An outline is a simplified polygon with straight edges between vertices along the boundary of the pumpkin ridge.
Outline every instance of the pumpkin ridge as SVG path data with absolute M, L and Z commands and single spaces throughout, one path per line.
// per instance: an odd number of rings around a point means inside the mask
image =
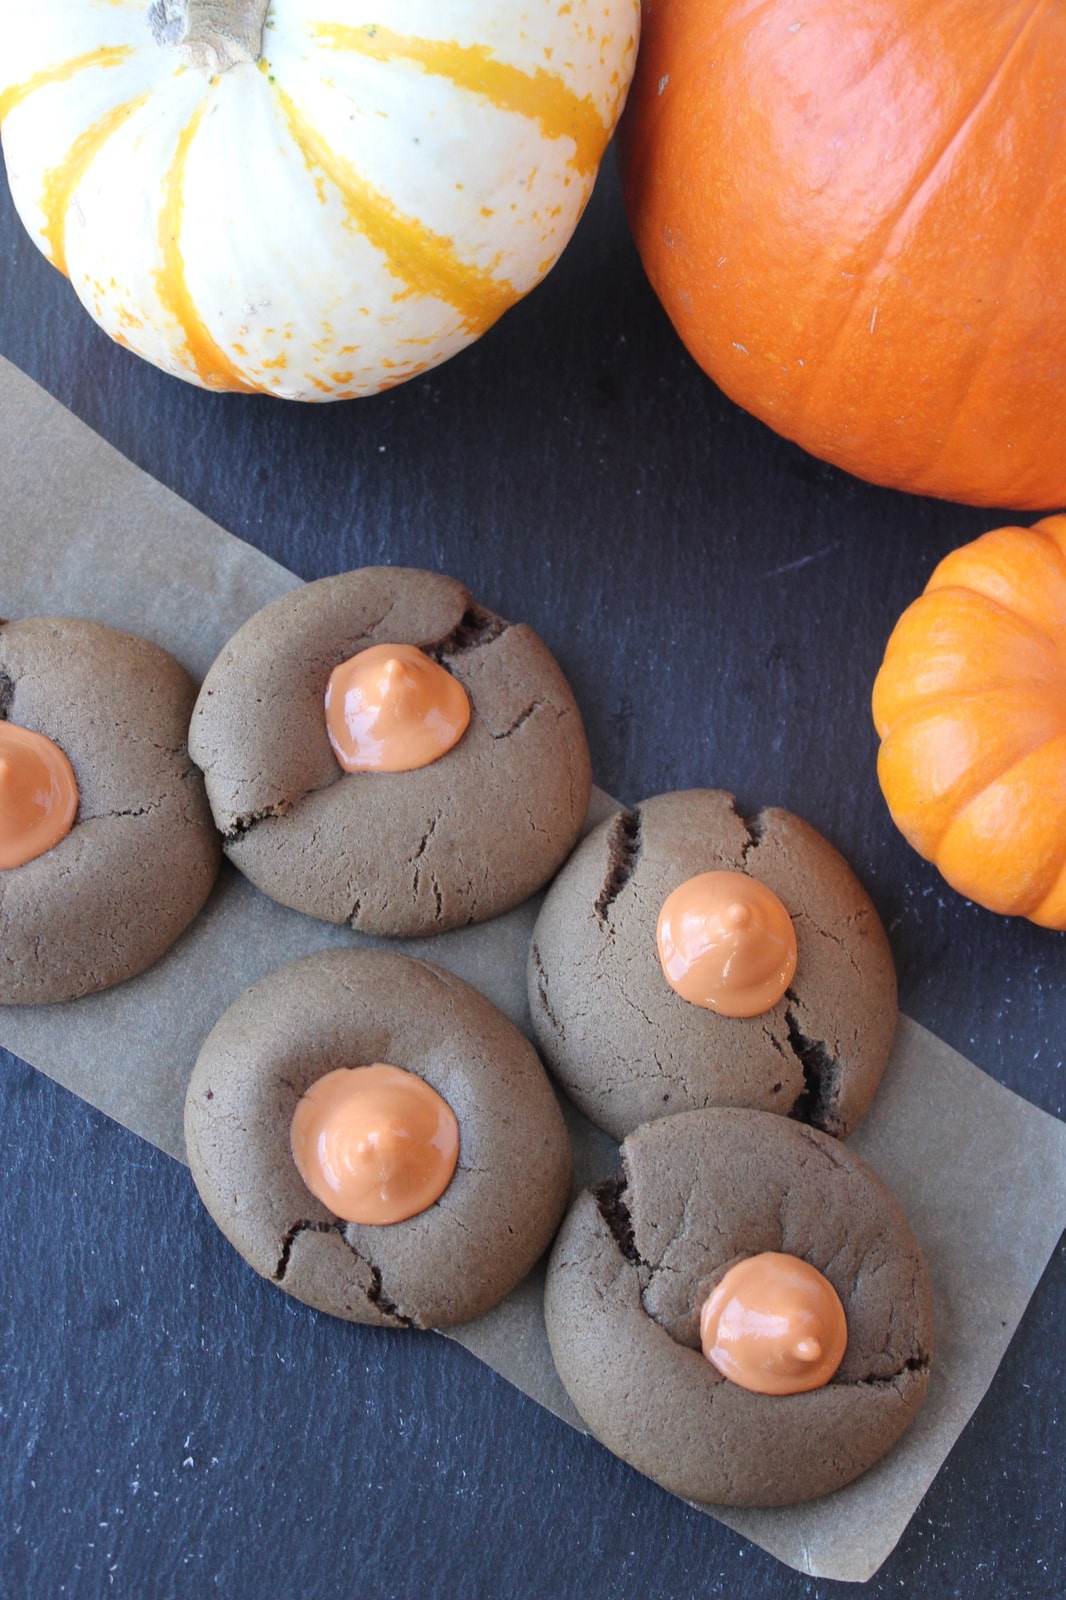
M 54 84 L 68 81 L 80 71 L 90 67 L 107 67 L 121 64 L 135 53 L 131 45 L 105 46 L 40 71 L 21 83 L 13 85 L 0 94 L 0 124 L 21 103 L 39 90 Z
M 1052 719 L 1053 725 L 1028 729 L 1024 741 L 1017 741 L 1007 752 L 993 751 L 999 759 L 984 765 L 972 761 L 944 787 L 930 787 L 928 770 L 911 770 L 911 783 L 904 789 L 891 776 L 901 744 L 905 753 L 911 740 L 924 724 L 936 724 L 938 708 L 976 703 L 990 696 L 973 693 L 954 697 L 943 696 L 920 704 L 900 717 L 882 737 L 877 764 L 880 784 L 894 821 L 916 849 L 928 859 L 937 860 L 944 839 L 957 819 L 992 786 L 1003 782 L 1010 772 L 1052 741 L 1066 737 L 1066 712 Z M 1009 689 L 996 691 L 993 697 L 1001 701 L 1016 698 Z M 1042 693 L 1037 700 L 1050 702 L 1058 713 L 1055 695 Z
M 885 739 L 895 732 L 935 706 L 961 707 L 966 703 L 984 699 L 990 694 L 1017 694 L 1020 686 L 1016 680 L 1005 679 L 984 689 L 954 690 L 939 688 L 926 696 L 913 697 L 907 710 L 900 713 L 891 725 L 886 725 L 884 731 L 877 730 L 880 738 Z M 1030 681 L 1021 686 L 1036 698 L 1049 701 L 1053 705 L 1063 700 L 1065 686 L 1060 683 L 1034 683 Z M 1066 728 L 1066 711 L 1063 711 L 1063 721 Z
M 188 353 L 200 381 L 208 388 L 229 388 L 248 393 L 264 392 L 260 386 L 250 382 L 213 337 L 197 309 L 188 286 L 180 241 L 184 178 L 189 150 L 204 117 L 208 101 L 204 98 L 179 134 L 174 156 L 164 180 L 164 200 L 159 212 L 158 239 L 163 264 L 154 274 L 161 303 L 176 319 L 183 332 Z
M 1034 693 L 1060 698 L 1066 688 L 1066 670 L 1060 645 L 1049 631 L 1015 610 L 980 591 L 954 584 L 921 594 L 902 615 L 888 640 L 872 691 L 872 711 L 877 732 L 882 739 L 905 717 L 929 706 L 983 694 L 1013 690 L 1022 684 Z M 1049 658 L 1042 676 L 1031 671 L 1021 678 L 1009 661 L 979 687 L 950 686 L 941 676 L 922 688 L 922 673 L 913 663 L 943 657 L 945 636 L 948 640 L 947 659 L 963 651 L 963 677 L 968 663 L 964 634 L 947 636 L 941 601 L 947 597 L 961 602 L 958 625 L 987 631 L 992 622 L 1002 619 L 1010 633 L 1015 633 Z M 1017 645 L 1007 639 L 1002 646 L 1008 651 Z M 897 708 L 891 717 L 886 704 Z
M 849 302 L 819 358 L 818 368 L 809 370 L 807 383 L 792 414 L 799 422 L 805 418 L 813 401 L 818 400 L 820 373 L 829 367 L 852 322 L 865 291 L 872 289 L 872 281 L 879 268 L 883 267 L 894 240 L 899 237 L 906 219 L 923 200 L 946 161 L 965 139 L 975 120 L 994 97 L 1010 64 L 1042 10 L 1046 10 L 1050 0 L 1037 0 L 1020 23 L 991 76 L 954 130 L 915 177 L 896 205 L 881 221 L 877 229 L 878 241 L 874 246 L 874 257 L 855 278 Z M 923 472 L 942 455 L 944 444 L 942 439 L 935 452 L 926 462 Z
M 964 424 L 964 414 L 968 400 L 985 366 L 992 360 L 994 352 L 994 331 L 1008 309 L 1007 289 L 1024 264 L 1026 253 L 1025 246 L 1038 221 L 1047 199 L 1046 191 L 1034 191 L 1028 197 L 1028 207 L 1022 228 L 1015 239 L 1011 252 L 1002 259 L 1000 276 L 995 288 L 995 305 L 993 313 L 985 326 L 983 339 L 973 343 L 969 370 L 953 401 L 953 414 L 947 424 L 937 450 L 927 465 L 936 466 L 948 456 L 955 438 Z M 1016 481 L 1013 487 L 1004 485 L 1005 496 L 1012 499 L 1024 492 L 1018 490 Z
M 1028 916 L 1050 897 L 1066 863 L 1066 841 L 1061 841 L 1056 855 L 1046 857 L 1038 881 L 1032 869 L 1025 875 L 1032 886 L 1028 893 L 1015 895 L 1007 914 Z M 938 840 L 934 862 L 943 873 L 940 859 L 951 833 L 964 824 L 968 815 L 993 786 L 1009 784 L 1010 775 L 1040 750 L 1055 741 L 1050 739 L 1037 742 L 1028 751 L 1012 760 L 997 776 L 988 779 L 979 790 L 958 806 Z M 1058 741 L 1066 745 L 1066 729 L 1057 736 Z M 977 898 L 969 888 L 961 888 L 971 898 Z M 987 897 L 979 903 L 988 904 L 988 891 L 981 888 Z M 1066 803 L 1062 809 L 1066 816 Z M 1004 909 L 993 905 L 992 909 Z
M 352 27 L 334 23 L 311 23 L 308 28 L 316 38 L 333 48 L 355 52 L 379 61 L 399 58 L 413 63 L 429 74 L 444 76 L 457 87 L 489 100 L 499 110 L 516 112 L 537 122 L 546 138 L 569 138 L 576 148 L 568 163 L 584 176 L 594 173 L 606 147 L 608 132 L 591 96 L 580 97 L 567 87 L 559 75 L 538 67 L 531 73 L 500 60 L 484 45 L 461 46 L 452 41 L 436 41 L 400 34 L 375 22 Z
M 318 166 L 337 188 L 351 222 L 386 259 L 390 272 L 407 286 L 406 292 L 435 297 L 455 307 L 468 334 L 485 332 L 521 295 L 510 281 L 496 278 L 488 270 L 463 262 L 448 239 L 434 233 L 398 209 L 358 173 L 353 164 L 333 152 L 320 132 L 275 79 L 270 85 L 308 167 Z M 264 59 L 259 65 L 269 75 L 271 71 Z
M 1055 859 L 1053 872 L 1049 875 L 1049 879 L 1039 900 L 1032 906 L 1027 914 L 1034 920 L 1039 920 L 1040 914 L 1043 908 L 1052 897 L 1066 873 L 1066 834 L 1061 840 L 1059 853 Z
M 932 578 L 922 597 L 955 594 L 976 599 L 1017 624 L 1025 631 L 1049 644 L 1057 656 L 1061 656 L 1061 645 L 1053 633 L 1013 606 L 977 587 L 957 582 L 934 586 Z M 1066 557 L 1062 559 L 1064 585 L 1066 585 Z
M 1061 514 L 1053 515 L 1043 518 L 1033 525 L 1033 529 L 1038 531 L 1045 537 L 1058 553 L 1062 560 L 1063 569 L 1066 574 L 1066 515 Z
M 1066 876 L 1066 838 L 1063 840 L 1063 852 L 1058 861 L 1055 874 L 1039 900 L 1032 906 L 1026 914 L 1034 923 L 1061 931 L 1064 923 L 1061 904 Z
M 98 121 L 80 135 L 71 146 L 63 163 L 43 175 L 40 203 L 47 220 L 44 234 L 49 246 L 48 257 L 60 272 L 68 276 L 65 241 L 67 216 L 75 192 L 96 156 L 112 134 L 150 100 L 150 91 L 135 98 L 113 107 Z
M 943 566 L 954 565 L 953 558 L 960 552 L 951 552 L 935 569 L 916 605 L 927 597 L 957 594 L 976 597 L 984 604 L 1007 616 L 1033 635 L 1048 642 L 1060 657 L 1062 653 L 1062 641 L 1049 628 L 1036 621 L 1020 607 L 1025 603 L 1016 594 L 1009 599 L 1000 599 L 972 581 L 960 581 L 960 575 L 954 575 L 950 581 L 944 581 L 939 575 Z M 1046 580 L 1049 586 L 1056 585 L 1064 591 L 1063 611 L 1066 616 L 1066 553 L 1052 536 L 1035 524 L 1032 528 L 1017 530 L 1024 535 L 1040 532 L 1042 542 L 1039 548 L 1048 570 Z M 978 558 L 975 563 L 976 574 L 991 568 Z M 980 550 L 984 540 L 978 538 L 968 549 Z
M 959 706 L 989 698 L 1006 696 L 1014 699 L 1018 697 L 1019 685 L 1006 683 L 990 689 L 953 692 L 949 691 L 939 693 L 929 699 L 915 703 L 913 707 L 899 716 L 886 735 L 887 737 L 924 715 L 934 706 L 949 704 Z M 1036 703 L 1048 701 L 1062 723 L 1063 731 L 1066 732 L 1066 704 L 1060 687 L 1049 685 L 1024 686 Z M 1036 743 L 1046 742 L 1047 735 L 1041 735 Z
M 1028 528 L 994 530 L 994 533 L 1007 533 L 1036 534 L 1040 541 L 1039 548 L 1053 571 L 1047 577 L 1057 582 L 1066 590 L 1066 549 L 1044 523 L 1064 520 L 1057 517 L 1045 517 L 1043 522 L 1035 522 Z M 963 554 L 973 555 L 978 571 L 984 566 L 979 554 L 992 534 L 986 533 L 960 550 L 951 550 L 936 567 L 924 590 L 925 594 L 940 594 L 949 589 L 964 589 L 971 594 L 986 594 L 986 590 L 958 581 L 944 582 L 940 575 L 945 566 L 957 566 L 956 558 Z M 998 603 L 993 595 L 985 595 L 991 602 Z

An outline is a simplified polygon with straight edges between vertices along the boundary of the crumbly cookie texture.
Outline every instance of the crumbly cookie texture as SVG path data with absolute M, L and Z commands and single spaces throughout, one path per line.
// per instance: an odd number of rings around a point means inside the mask
M 268 975 L 236 1001 L 208 1035 L 189 1083 L 184 1129 L 190 1167 L 204 1203 L 226 1236 L 258 1272 L 309 1305 L 349 1320 L 389 1326 L 444 1327 L 477 1317 L 499 1301 L 525 1276 L 550 1242 L 569 1199 L 572 1167 L 569 1139 L 556 1097 L 533 1047 L 489 1001 L 452 974 L 388 950 L 333 950 L 301 959 Z M 290 1131 L 295 1107 L 310 1084 L 336 1068 L 380 1063 L 404 1068 L 425 1079 L 446 1101 L 459 1121 L 460 1145 L 457 1171 L 437 1203 L 403 1222 L 377 1226 L 343 1223 L 305 1189 L 291 1154 Z
M 890 1053 L 898 1015 L 895 971 L 886 935 L 870 898 L 840 854 L 808 824 L 786 811 L 768 808 L 747 819 L 725 791 L 696 790 L 661 795 L 608 819 L 584 839 L 551 886 L 534 929 L 528 968 L 529 1005 L 540 1049 L 554 1075 L 586 1116 L 619 1139 L 647 1120 L 709 1105 L 745 1107 L 783 1113 L 843 1138 L 855 1127 L 874 1095 Z M 771 1010 L 747 1019 L 722 1015 L 685 1001 L 665 982 L 656 947 L 656 923 L 663 901 L 684 879 L 718 869 L 742 871 L 760 880 L 780 898 L 794 923 L 798 952 L 796 971 L 787 991 Z
M 156 961 L 186 928 L 205 902 L 219 870 L 220 852 L 200 774 L 187 756 L 187 729 L 198 686 L 180 664 L 156 644 L 98 623 L 71 618 L 34 618 L 0 625 L 0 715 L 53 739 L 72 764 L 80 796 L 73 828 L 53 849 L 23 865 L 0 872 L 0 1003 L 23 1004 L 73 999 L 132 977 Z
M 322 919 L 377 934 L 426 935 L 495 916 L 519 903 L 543 885 L 571 850 L 586 816 L 592 772 L 580 713 L 555 659 L 529 627 L 508 623 L 481 607 L 452 579 L 409 568 L 366 568 L 307 585 L 264 608 L 237 632 L 208 673 L 191 722 L 190 748 L 203 773 L 226 854 L 257 886 L 282 903 Z M 323 707 L 326 685 L 334 666 L 379 642 L 414 644 L 451 672 L 470 696 L 471 721 L 461 740 L 440 759 L 414 771 L 344 773 L 329 746 Z
M 933 1335 L 932 1295 L 921 1252 L 898 1205 L 878 1176 L 844 1146 L 808 1127 L 762 1112 L 705 1109 L 660 1120 L 635 1131 L 622 1147 L 622 1176 L 580 1196 L 563 1225 L 549 1261 L 545 1305 L 549 1341 L 561 1379 L 584 1420 L 608 1448 L 670 1490 L 692 1500 L 735 1506 L 777 1506 L 818 1497 L 851 1482 L 890 1449 L 916 1415 L 928 1387 Z M 767 1250 L 801 1256 L 829 1279 L 844 1305 L 849 1337 L 842 1364 L 828 1386 L 789 1396 L 757 1394 L 728 1382 L 700 1351 L 699 1314 L 703 1302 L 734 1262 Z

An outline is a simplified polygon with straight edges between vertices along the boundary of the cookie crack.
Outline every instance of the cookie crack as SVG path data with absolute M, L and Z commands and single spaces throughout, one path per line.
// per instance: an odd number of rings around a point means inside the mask
M 827 939 L 840 949 L 842 955 L 861 978 L 863 969 L 855 954 L 844 937 L 836 933 L 830 928 L 816 924 L 804 911 L 798 911 L 793 916 L 794 922 L 805 921 L 812 927 L 814 933 Z M 862 920 L 867 914 L 860 911 L 857 915 L 848 922 L 849 926 Z
M 363 637 L 372 637 L 384 624 L 392 614 L 398 603 L 398 599 L 394 597 L 383 613 L 373 621 L 362 626 Z
M 608 835 L 608 862 L 604 882 L 594 908 L 601 925 L 606 925 L 609 910 L 632 875 L 641 851 L 641 815 L 639 807 L 629 811 L 618 812 L 611 822 Z
M 425 652 L 440 663 L 442 657 L 458 655 L 481 648 L 491 643 L 511 626 L 509 622 L 475 603 L 471 603 L 454 629 L 436 644 L 425 647 Z
M 621 989 L 618 996 L 626 1006 L 640 1017 L 649 1029 L 654 1030 L 655 1024 L 652 1019 L 633 996 L 626 989 Z M 658 1056 L 655 1056 L 657 1068 L 661 1065 Z M 635 1071 L 631 1071 L 631 1077 L 635 1078 L 639 1076 Z M 645 1075 L 651 1077 L 660 1075 L 657 1073 Z
M 276 1267 L 271 1276 L 275 1283 L 284 1284 L 296 1239 L 303 1233 L 336 1234 L 359 1263 L 367 1267 L 371 1275 L 371 1286 L 365 1290 L 367 1300 L 384 1315 L 405 1327 L 413 1326 L 413 1319 L 403 1312 L 384 1291 L 381 1270 L 358 1251 L 348 1235 L 348 1225 L 339 1219 L 332 1221 L 301 1219 L 292 1225 L 283 1237 Z
M 522 710 L 507 728 L 499 732 L 491 732 L 491 738 L 495 741 L 506 740 L 519 731 L 535 712 L 543 707 L 547 703 L 539 699 L 534 701 Z
M 413 1319 L 401 1311 L 394 1301 L 386 1295 L 383 1288 L 381 1270 L 372 1262 L 366 1262 L 353 1247 L 347 1237 L 342 1233 L 346 1243 L 359 1260 L 364 1261 L 370 1270 L 372 1278 L 371 1288 L 367 1291 L 367 1299 L 380 1311 L 405 1327 L 413 1326 Z
M 777 1053 L 787 1060 L 790 1052 L 782 1042 L 773 1028 L 764 1024 L 760 1027 L 762 1035 Z
M 812 1039 L 803 1033 L 796 1012 L 788 1007 L 785 1014 L 788 1030 L 788 1044 L 803 1071 L 804 1087 L 796 1099 L 790 1113 L 791 1117 L 832 1134 L 839 1128 L 840 1120 L 835 1109 L 840 1083 L 840 1065 L 823 1040 Z M 789 990 L 789 998 L 796 999 Z
M 422 837 L 418 847 L 410 859 L 412 865 L 423 856 L 432 837 L 442 817 L 442 812 L 438 810 L 430 821 L 428 826 Z
M 328 1233 L 333 1232 L 343 1235 L 343 1224 L 339 1222 L 314 1221 L 307 1219 L 301 1219 L 291 1226 L 283 1236 L 277 1264 L 271 1276 L 272 1281 L 280 1284 L 284 1282 L 290 1262 L 292 1251 L 297 1237 L 304 1232 Z
M 417 848 L 411 857 L 409 863 L 413 869 L 412 895 L 417 899 L 421 878 L 421 868 L 418 864 L 424 855 L 436 829 L 442 817 L 442 812 L 438 811 L 430 821 Z
M 825 1161 L 835 1170 L 848 1175 L 850 1169 L 848 1164 L 841 1156 L 832 1143 L 828 1145 L 814 1139 L 815 1130 L 804 1124 L 800 1124 L 800 1131 L 806 1139 L 819 1160 Z
M 566 1035 L 565 1027 L 554 1012 L 548 998 L 548 978 L 536 941 L 531 944 L 531 959 L 535 972 L 537 994 L 545 1017 L 556 1038 L 560 1041 L 565 1041 Z
M 283 799 L 274 803 L 243 814 L 234 819 L 222 835 L 224 841 L 231 842 L 241 839 L 263 820 L 284 816 L 291 808 L 291 802 Z
M 894 1386 L 906 1373 L 928 1374 L 931 1366 L 931 1355 L 923 1353 L 907 1358 L 892 1374 L 878 1375 L 869 1375 L 849 1380 L 847 1387 L 860 1387 L 881 1388 Z
M 636 1266 L 648 1270 L 648 1265 L 640 1255 L 635 1243 L 635 1235 L 630 1211 L 623 1198 L 628 1186 L 624 1176 L 617 1176 L 598 1183 L 591 1191 L 599 1212 L 623 1257 Z
M 102 814 L 109 818 L 134 818 L 147 815 L 161 808 L 166 803 L 160 800 L 148 802 L 136 807 L 123 808 L 112 810 Z
M 765 835 L 766 827 L 764 810 L 749 814 L 744 812 L 734 796 L 731 801 L 733 813 L 746 832 L 747 838 L 741 849 L 741 864 L 746 866 L 749 854 L 760 845 Z

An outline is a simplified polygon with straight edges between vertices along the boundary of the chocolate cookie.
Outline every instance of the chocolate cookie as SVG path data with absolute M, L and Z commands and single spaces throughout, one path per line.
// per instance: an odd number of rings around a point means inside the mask
M 527 978 L 531 1013 L 541 1051 L 554 1074 L 586 1115 L 618 1139 L 647 1120 L 706 1105 L 732 1105 L 785 1113 L 842 1138 L 855 1127 L 872 1098 L 890 1053 L 897 1017 L 896 979 L 887 938 L 869 897 L 836 850 L 811 827 L 784 810 L 766 809 L 746 819 L 723 791 L 695 790 L 662 795 L 611 818 L 588 835 L 551 886 L 534 930 Z M 738 870 L 761 881 L 778 895 L 793 922 L 799 959 L 786 993 L 769 1011 L 750 1017 L 725 1016 L 684 1000 L 666 983 L 658 956 L 655 927 L 664 899 L 685 879 L 713 870 Z
M 266 607 L 239 630 L 207 675 L 194 715 L 189 746 L 205 774 L 208 794 L 227 855 L 259 888 L 284 904 L 325 920 L 378 934 L 425 935 L 495 916 L 527 898 L 553 873 L 576 841 L 588 804 L 592 776 L 582 722 L 571 692 L 551 654 L 528 627 L 508 623 L 475 604 L 460 583 L 441 576 L 403 568 L 367 568 L 307 585 Z M 323 706 L 327 681 L 336 665 L 377 642 L 415 645 L 453 674 L 470 696 L 471 722 L 456 746 L 430 765 L 406 772 L 344 772 L 327 738 Z
M 467 984 L 434 966 L 384 950 L 330 951 L 296 961 L 264 977 L 231 1006 L 207 1038 L 193 1072 L 186 1101 L 185 1132 L 189 1165 L 204 1203 L 224 1233 L 257 1271 L 309 1305 L 349 1320 L 388 1326 L 444 1327 L 477 1317 L 505 1296 L 530 1269 L 549 1243 L 570 1196 L 571 1151 L 560 1108 L 534 1049 L 498 1010 Z M 459 1166 L 438 1202 L 407 1220 L 380 1226 L 342 1222 L 304 1187 L 291 1154 L 290 1131 L 294 1110 L 309 1086 L 335 1069 L 382 1062 L 419 1075 L 448 1103 L 459 1122 Z
M 898 1440 L 922 1403 L 928 1383 L 932 1338 L 932 1297 L 922 1255 L 899 1207 L 878 1176 L 845 1147 L 812 1129 L 760 1112 L 708 1109 L 663 1119 L 634 1131 L 622 1148 L 622 1176 L 579 1196 L 561 1230 L 548 1267 L 545 1309 L 549 1341 L 562 1382 L 591 1430 L 608 1448 L 671 1491 L 696 1501 L 737 1506 L 782 1505 L 830 1493 L 864 1472 Z M 756 1394 L 724 1378 L 700 1351 L 699 1316 L 702 1303 L 734 1263 L 767 1250 L 800 1257 L 823 1273 L 840 1297 L 847 1320 L 847 1343 L 841 1366 L 826 1387 L 789 1395 Z
M 73 999 L 129 978 L 155 962 L 186 928 L 207 898 L 219 869 L 220 853 L 201 779 L 188 757 L 185 738 L 197 686 L 181 666 L 156 644 L 93 622 L 63 618 L 37 618 L 0 624 L 0 715 L 7 721 L 42 734 L 59 746 L 72 766 L 79 793 L 73 828 L 45 854 L 0 872 L 0 1003 L 19 1004 Z

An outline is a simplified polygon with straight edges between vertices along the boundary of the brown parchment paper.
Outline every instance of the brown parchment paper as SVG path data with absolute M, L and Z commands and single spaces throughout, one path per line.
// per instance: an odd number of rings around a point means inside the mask
M 923 1028 L 904 1017 L 884 1084 L 852 1143 L 898 1194 L 926 1254 L 936 1292 L 937 1352 L 929 1399 L 917 1422 L 889 1457 L 852 1486 L 824 1500 L 789 1510 L 741 1513 L 710 1508 L 721 1520 L 801 1572 L 843 1580 L 866 1580 L 886 1558 L 989 1384 L 1066 1222 L 1066 1126 L 1007 1091 Z M 0 615 L 73 614 L 98 619 L 157 640 L 199 676 L 245 617 L 300 580 L 223 530 L 125 460 L 16 369 L 0 357 Z M 177 1159 L 183 1159 L 182 1108 L 186 1082 L 203 1038 L 228 1004 L 260 975 L 301 954 L 331 945 L 373 942 L 277 907 L 227 868 L 205 912 L 162 962 L 136 980 L 69 1005 L 0 1009 L 0 1043 Z M 554 1374 L 543 1326 L 540 1276 L 537 1272 L 495 1311 L 452 1335 L 517 1387 L 577 1428 L 583 1427 Z M 403 945 L 470 980 L 529 1032 L 523 972 L 538 900 L 489 925 Z M 581 1184 L 613 1170 L 616 1147 L 576 1113 L 568 1112 Z M 597 793 L 592 815 L 603 815 L 613 802 Z

